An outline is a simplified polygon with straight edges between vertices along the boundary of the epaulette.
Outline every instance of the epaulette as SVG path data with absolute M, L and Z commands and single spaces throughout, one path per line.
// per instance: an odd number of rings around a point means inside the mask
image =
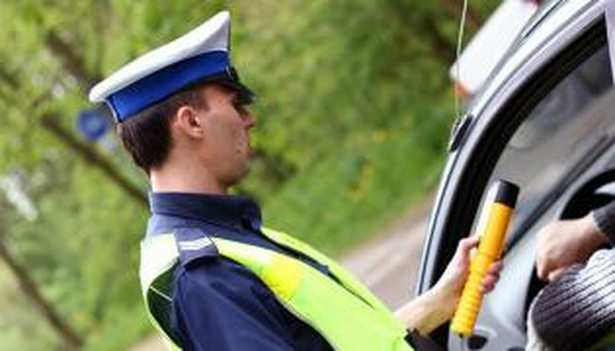
M 175 228 L 174 233 L 180 259 L 183 266 L 200 259 L 218 257 L 220 254 L 218 249 L 213 241 L 207 233 L 200 228 Z

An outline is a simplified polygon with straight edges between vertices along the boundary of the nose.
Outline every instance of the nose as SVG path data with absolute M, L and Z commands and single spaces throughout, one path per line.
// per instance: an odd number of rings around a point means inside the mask
M 244 116 L 243 115 L 244 124 L 248 129 L 251 128 L 257 124 L 257 119 L 255 115 L 251 112 L 247 110 L 246 111 L 246 112 Z

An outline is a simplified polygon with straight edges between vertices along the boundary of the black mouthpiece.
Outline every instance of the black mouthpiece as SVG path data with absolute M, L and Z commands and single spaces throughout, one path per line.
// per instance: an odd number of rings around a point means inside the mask
M 497 189 L 495 198 L 495 202 L 497 202 L 513 208 L 515 207 L 518 197 L 519 191 L 519 187 L 515 184 L 501 179 L 497 180 L 494 186 L 497 186 Z

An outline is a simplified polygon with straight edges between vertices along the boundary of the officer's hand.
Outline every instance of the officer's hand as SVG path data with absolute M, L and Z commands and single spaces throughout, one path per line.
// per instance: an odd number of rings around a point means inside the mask
M 558 277 L 568 267 L 574 264 L 586 261 L 594 251 L 607 241 L 606 237 L 599 231 L 594 222 L 593 216 L 591 213 L 581 219 L 567 220 L 560 220 L 549 223 L 540 230 L 538 234 L 538 242 L 536 262 L 538 277 L 543 280 L 547 280 L 551 281 Z
M 461 240 L 453 257 L 442 276 L 433 288 L 415 299 L 405 304 L 395 312 L 398 319 L 405 323 L 408 329 L 417 331 L 422 335 L 427 335 L 444 323 L 452 318 L 457 307 L 462 289 L 468 275 L 472 250 L 476 248 L 478 237 L 469 237 Z M 499 278 L 499 274 L 502 268 L 501 260 L 491 265 L 486 276 L 483 281 L 483 288 L 485 293 L 491 291 Z
M 442 296 L 441 301 L 445 307 L 448 318 L 452 318 L 456 309 L 463 287 L 467 278 L 472 254 L 478 243 L 478 236 L 472 236 L 461 240 L 453 257 L 442 276 L 434 287 L 433 290 Z M 500 272 L 503 266 L 501 261 L 496 261 L 490 267 L 483 281 L 483 292 L 487 293 L 493 290 L 499 278 Z

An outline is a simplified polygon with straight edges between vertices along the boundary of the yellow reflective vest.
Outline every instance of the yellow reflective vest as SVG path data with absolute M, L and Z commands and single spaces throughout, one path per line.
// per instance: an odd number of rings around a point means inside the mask
M 190 245 L 214 244 L 221 255 L 246 267 L 265 283 L 282 305 L 290 312 L 322 335 L 335 350 L 368 351 L 381 350 L 392 351 L 412 349 L 405 339 L 407 332 L 403 324 L 395 318 L 385 305 L 355 278 L 339 265 L 308 245 L 284 233 L 263 228 L 263 233 L 270 239 L 278 244 L 299 252 L 326 266 L 337 281 L 326 276 L 314 268 L 296 259 L 274 251 L 255 246 L 219 238 L 206 236 Z M 164 311 L 168 311 L 171 301 L 168 293 L 174 268 L 178 262 L 179 254 L 174 233 L 153 236 L 142 243 L 140 275 L 142 290 L 151 321 L 172 348 L 177 349 L 182 348 L 172 337 Z

